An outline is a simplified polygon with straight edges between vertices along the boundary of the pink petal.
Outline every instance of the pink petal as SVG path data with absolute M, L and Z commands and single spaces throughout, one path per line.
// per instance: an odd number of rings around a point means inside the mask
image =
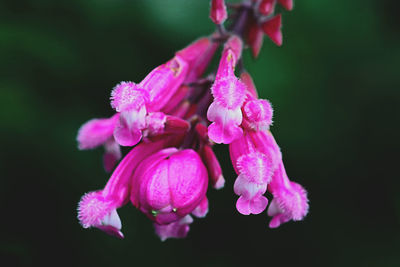
M 110 118 L 104 119 L 93 119 L 87 122 L 79 129 L 77 138 L 78 144 L 79 149 L 89 149 L 94 148 L 105 143 L 108 139 L 112 137 L 113 132 L 119 118 L 119 114 L 116 114 Z

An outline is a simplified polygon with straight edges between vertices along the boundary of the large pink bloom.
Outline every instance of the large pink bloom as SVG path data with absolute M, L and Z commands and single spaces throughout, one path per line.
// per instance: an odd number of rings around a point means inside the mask
M 78 210 L 78 219 L 84 228 L 95 227 L 101 229 L 107 233 L 118 237 L 123 238 L 123 235 L 121 231 L 121 222 L 116 210 L 127 203 L 129 200 L 129 194 L 131 186 L 131 177 L 134 170 L 143 159 L 153 153 L 163 148 L 167 143 L 166 139 L 155 142 L 142 143 L 131 150 L 118 165 L 111 176 L 104 189 L 98 191 L 90 192 L 84 195 L 79 203 Z
M 201 202 L 204 198 L 207 189 L 208 181 L 207 171 L 198 154 L 191 149 L 179 150 L 175 148 L 167 148 L 156 153 L 144 160 L 136 170 L 133 176 L 133 185 L 131 195 L 131 200 L 133 204 L 155 222 L 159 224 L 168 224 L 178 220 L 184 217 L 193 211 Z

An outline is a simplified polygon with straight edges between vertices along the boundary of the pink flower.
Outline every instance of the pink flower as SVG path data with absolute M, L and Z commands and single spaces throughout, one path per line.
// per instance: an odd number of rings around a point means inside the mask
M 226 6 L 224 0 L 212 0 L 211 3 L 210 17 L 212 21 L 216 24 L 222 24 L 227 18 L 227 13 Z
M 119 144 L 123 146 L 132 146 L 138 143 L 142 137 L 142 131 L 146 126 L 145 118 L 147 114 L 146 103 L 149 97 L 148 92 L 141 89 L 133 82 L 122 82 L 116 86 L 115 86 L 111 94 L 111 106 L 118 112 L 120 112 L 120 119 L 114 130 L 114 137 Z
M 162 149 L 168 142 L 165 139 L 160 141 L 149 143 L 142 143 L 131 150 L 117 166 L 103 190 L 87 193 L 80 200 L 78 208 L 78 218 L 81 224 L 84 228 L 95 227 L 101 229 L 107 233 L 118 237 L 123 238 L 121 230 L 122 225 L 116 210 L 127 203 L 129 200 L 129 194 L 131 186 L 131 177 L 132 173 L 138 165 L 144 158 L 158 150 Z
M 308 203 L 307 192 L 300 184 L 290 181 L 287 175 L 282 161 L 280 161 L 278 167 L 275 171 L 268 190 L 273 194 L 273 199 L 268 209 L 268 215 L 273 217 L 269 225 L 270 228 L 274 228 L 278 227 L 283 223 L 290 221 L 288 220 L 298 221 L 303 219 L 307 215 L 309 207 Z
M 115 140 L 122 146 L 132 146 L 137 144 L 142 138 L 142 131 L 146 129 L 146 115 L 150 112 L 158 112 L 166 105 L 180 87 L 186 76 L 188 64 L 178 56 L 164 64 L 158 67 L 148 74 L 142 82 L 138 84 L 131 82 L 122 82 L 113 89 L 111 96 L 111 105 L 116 111 L 121 113 L 119 121 L 115 128 L 114 133 Z
M 264 195 L 271 180 L 272 175 L 277 166 L 277 162 L 280 157 L 280 152 L 273 138 L 269 133 L 261 132 L 246 132 L 243 136 L 230 144 L 230 153 L 233 166 L 238 176 L 234 185 L 234 190 L 236 194 L 240 196 L 236 204 L 237 209 L 240 213 L 245 215 L 261 213 L 266 207 L 268 202 Z
M 221 58 L 215 81 L 211 88 L 214 100 L 209 107 L 207 114 L 207 118 L 213 123 L 208 127 L 208 132 L 210 139 L 217 143 L 221 143 L 228 144 L 242 135 L 243 131 L 239 126 L 242 122 L 242 116 L 241 107 L 245 98 L 245 86 L 234 74 L 234 68 L 238 59 L 236 56 L 241 49 L 234 50 L 232 47 L 226 47 Z
M 131 195 L 131 202 L 152 220 L 159 224 L 168 224 L 176 221 L 184 217 L 193 211 L 201 202 L 204 198 L 206 193 L 208 182 L 207 171 L 200 158 L 195 151 L 190 149 L 180 150 L 173 148 L 166 148 L 145 159 L 135 171 L 133 175 L 133 185 Z
M 222 24 L 228 17 L 225 0 L 211 0 L 210 18 L 216 25 L 216 31 L 209 36 L 200 38 L 175 53 L 172 59 L 152 70 L 140 83 L 122 82 L 114 87 L 111 94 L 111 106 L 117 113 L 110 118 L 90 120 L 80 128 L 77 138 L 79 149 L 90 149 L 101 145 L 105 147 L 104 165 L 109 171 L 121 157 L 121 146 L 135 146 L 122 160 L 114 170 L 104 189 L 87 193 L 81 199 L 78 206 L 78 219 L 84 228 L 94 227 L 116 237 L 123 238 L 121 221 L 116 210 L 130 202 L 153 221 L 155 231 L 162 241 L 171 238 L 182 238 L 187 236 L 194 217 L 203 218 L 208 214 L 209 202 L 206 195 L 208 184 L 217 189 L 223 188 L 225 183 L 221 166 L 213 150 L 214 143 L 229 144 L 230 157 L 237 177 L 234 183 L 234 191 L 237 196 L 236 207 L 241 215 L 258 214 L 267 209 L 269 201 L 265 195 L 268 190 L 273 196 L 267 214 L 272 217 L 269 227 L 274 228 L 290 220 L 302 220 L 308 211 L 307 193 L 302 186 L 289 180 L 284 169 L 281 151 L 269 129 L 272 123 L 273 110 L 269 101 L 260 99 L 251 76 L 245 71 L 242 56 L 243 38 L 247 36 L 247 42 L 255 58 L 261 50 L 264 32 L 278 45 L 282 45 L 281 14 L 275 15 L 275 7 L 278 3 L 288 10 L 293 8 L 293 0 L 246 0 L 230 5 L 235 11 L 232 15 L 233 21 L 226 30 Z M 223 43 L 223 47 L 217 71 L 204 76 L 217 49 Z M 239 65 L 240 79 L 235 76 L 235 66 Z

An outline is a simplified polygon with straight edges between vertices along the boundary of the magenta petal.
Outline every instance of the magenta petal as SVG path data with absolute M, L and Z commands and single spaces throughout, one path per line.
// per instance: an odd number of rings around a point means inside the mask
M 223 127 L 223 124 L 213 123 L 209 126 L 208 131 L 208 133 L 211 140 L 212 140 L 216 143 L 221 143 L 228 144 L 232 142 L 243 134 L 243 130 L 239 127 L 234 125 L 227 127 Z
M 162 241 L 164 241 L 169 238 L 182 238 L 186 237 L 190 229 L 189 224 L 190 224 L 194 221 L 193 220 L 190 215 L 188 215 L 183 218 L 179 220 L 166 225 L 162 225 L 155 223 L 154 225 L 156 234 L 159 236 Z
M 268 204 L 268 200 L 266 197 L 262 196 L 258 196 L 258 197 L 253 198 L 250 205 L 250 212 L 253 214 L 259 214 L 265 210 Z
M 123 233 L 116 228 L 108 225 L 107 226 L 99 225 L 101 226 L 97 226 L 97 228 L 110 235 L 118 238 L 123 239 L 124 237 Z
M 249 199 L 245 198 L 242 196 L 240 196 L 236 203 L 236 207 L 239 212 L 243 215 L 247 215 L 251 214 L 250 201 Z
M 131 130 L 125 126 L 121 125 L 119 125 L 115 128 L 114 133 L 114 137 L 117 142 L 122 146 L 133 146 L 137 144 L 141 139 L 142 137 L 142 133 L 141 131 L 137 129 L 133 129 Z
M 103 164 L 106 171 L 109 172 L 113 169 L 118 160 L 120 160 L 122 156 L 119 144 L 112 137 L 112 140 L 110 140 L 104 145 L 105 149 L 105 152 L 103 156 Z
M 207 197 L 204 197 L 204 198 L 200 204 L 193 210 L 192 214 L 197 217 L 200 218 L 201 218 L 205 217 L 208 212 L 208 201 Z
M 102 119 L 93 119 L 89 121 L 82 125 L 78 132 L 77 138 L 79 149 L 89 149 L 94 148 L 105 143 L 112 135 L 115 127 L 118 121 L 119 115 L 120 114 L 116 114 L 110 118 Z

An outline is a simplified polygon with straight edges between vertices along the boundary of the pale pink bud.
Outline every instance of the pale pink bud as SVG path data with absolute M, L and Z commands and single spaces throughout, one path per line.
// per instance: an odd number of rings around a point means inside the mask
M 234 185 L 234 190 L 236 194 L 240 196 L 236 204 L 237 210 L 244 215 L 261 213 L 266 207 L 268 203 L 267 199 L 263 195 L 267 189 L 268 184 L 270 183 L 272 174 L 276 168 L 281 157 L 279 148 L 272 136 L 269 132 L 248 132 L 246 131 L 244 135 L 233 142 L 229 146 L 232 163 L 235 170 L 238 175 Z
M 286 10 L 291 11 L 293 8 L 293 0 L 278 0 L 279 4 L 283 6 Z
M 262 0 L 260 4 L 259 5 L 259 10 L 261 14 L 265 15 L 269 15 L 273 13 L 274 11 L 276 0 Z
M 264 32 L 276 45 L 281 46 L 282 44 L 282 34 L 281 29 L 282 25 L 281 18 L 281 14 L 279 14 L 264 22 L 261 26 Z
M 212 93 L 214 97 L 214 101 L 209 107 L 207 114 L 207 118 L 212 122 L 208 129 L 208 134 L 211 140 L 217 143 L 223 143 L 228 144 L 242 135 L 243 131 L 239 126 L 242 121 L 242 113 L 240 108 L 244 102 L 246 89 L 244 84 L 239 79 L 235 77 L 234 72 L 235 56 L 232 49 L 228 49 L 224 51 L 221 59 L 215 81 L 211 88 Z
M 206 167 L 208 171 L 208 175 L 212 186 L 216 189 L 220 189 L 224 187 L 225 181 L 224 177 L 223 176 L 221 167 L 217 158 L 212 149 L 209 145 L 204 145 L 201 151 L 201 155 Z
M 294 182 L 290 181 L 287 175 L 282 161 L 281 160 L 278 167 L 275 171 L 268 190 L 271 192 L 274 197 L 268 210 L 268 215 L 273 217 L 270 222 L 269 227 L 274 228 L 278 227 L 282 224 L 291 220 L 296 221 L 302 220 L 307 215 L 309 207 L 308 203 L 307 192 L 302 186 Z
M 147 156 L 164 147 L 166 143 L 166 140 L 162 140 L 154 143 L 144 143 L 137 146 L 131 150 L 117 166 L 103 190 L 87 193 L 81 199 L 78 206 L 78 218 L 81 224 L 84 228 L 95 227 L 101 229 L 107 233 L 118 237 L 123 238 L 123 234 L 121 232 L 121 222 L 116 211 L 120 207 L 127 203 L 129 199 L 128 195 L 130 191 L 132 173 L 138 164 Z
M 156 234 L 160 237 L 161 241 L 164 241 L 169 238 L 185 238 L 187 235 L 190 229 L 189 225 L 194 221 L 190 215 L 186 215 L 186 216 L 182 218 L 177 221 L 167 224 L 163 225 L 156 223 L 154 223 L 155 230 Z
M 211 0 L 211 4 L 210 17 L 212 21 L 216 24 L 222 24 L 227 18 L 227 11 L 226 6 L 224 0 Z
M 133 204 L 155 222 L 159 224 L 168 224 L 176 221 L 184 217 L 193 211 L 200 203 L 204 198 L 207 188 L 208 182 L 207 171 L 205 167 L 197 153 L 191 149 L 179 150 L 175 148 L 167 148 L 158 152 L 144 160 L 136 170 L 133 175 L 133 183 L 131 195 L 131 200 Z
M 204 73 L 210 62 L 215 53 L 216 49 L 218 48 L 219 44 L 218 42 L 214 42 L 209 38 L 204 37 L 195 41 L 185 48 L 177 52 L 176 55 L 180 56 L 182 59 L 188 63 L 188 72 L 184 82 L 186 84 L 194 82 L 200 78 Z
M 98 119 L 93 119 L 89 121 L 82 125 L 78 132 L 77 138 L 78 144 L 79 149 L 83 150 L 86 149 L 91 149 L 104 144 L 111 138 L 112 138 L 114 129 L 117 123 L 119 118 L 119 114 L 117 113 L 110 118 Z

